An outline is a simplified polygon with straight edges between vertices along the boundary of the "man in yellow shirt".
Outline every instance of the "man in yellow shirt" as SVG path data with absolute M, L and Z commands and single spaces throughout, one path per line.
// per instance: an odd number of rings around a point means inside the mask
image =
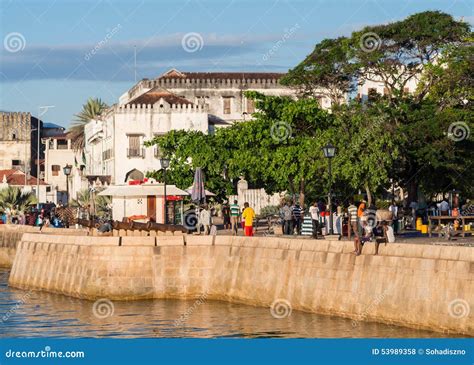
M 245 236 L 253 236 L 253 220 L 256 216 L 254 210 L 250 207 L 248 202 L 244 202 L 244 210 L 242 214 L 242 218 L 244 219 L 244 232 Z

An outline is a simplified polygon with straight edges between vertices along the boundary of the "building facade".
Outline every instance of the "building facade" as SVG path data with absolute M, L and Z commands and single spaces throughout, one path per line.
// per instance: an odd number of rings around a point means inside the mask
M 60 202 L 65 205 L 68 200 L 67 190 L 69 190 L 69 199 L 76 199 L 78 192 L 83 189 L 87 189 L 89 184 L 83 173 L 85 166 L 82 160 L 81 152 L 77 152 L 72 149 L 72 142 L 67 133 L 61 133 L 42 139 L 45 145 L 44 160 L 44 167 L 45 181 L 52 187 L 46 196 L 47 200 L 57 204 Z M 68 178 L 64 173 L 64 167 L 67 165 L 72 166 L 71 174 Z
M 254 101 L 245 97 L 245 92 L 250 90 L 273 96 L 289 96 L 293 98 L 296 94 L 296 90 L 280 84 L 280 79 L 286 74 L 282 73 L 240 72 L 183 72 L 173 69 L 152 80 L 146 79 L 142 80 L 120 97 L 119 103 L 124 104 L 156 87 L 161 87 L 197 105 L 206 107 L 211 118 L 229 123 L 248 120 L 255 110 Z M 331 100 L 324 96 L 319 99 L 320 105 L 327 110 L 331 107 Z
M 17 169 L 27 173 L 29 170 L 31 158 L 31 114 L 22 112 L 0 112 L 0 170 Z
M 85 128 L 85 137 L 86 175 L 110 176 L 112 184 L 122 184 L 130 180 L 143 180 L 147 171 L 160 169 L 160 154 L 156 147 L 145 147 L 144 142 L 173 130 L 194 130 L 207 133 L 209 129 L 208 114 L 205 107 L 197 105 L 164 89 L 157 87 L 142 94 L 124 104 L 115 105 L 102 115 L 101 120 L 94 120 L 88 123 Z

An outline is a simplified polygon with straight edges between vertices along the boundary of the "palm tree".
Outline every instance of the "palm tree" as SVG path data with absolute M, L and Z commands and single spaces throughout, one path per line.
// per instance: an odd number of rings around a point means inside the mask
M 89 206 L 95 208 L 95 213 L 99 218 L 103 218 L 111 215 L 111 210 L 110 208 L 111 200 L 109 196 L 101 196 L 97 194 L 101 191 L 100 190 L 96 191 L 93 198 L 90 189 L 83 189 L 77 193 L 77 198 L 72 200 L 71 206 L 76 207 L 81 209 L 85 209 L 89 207 Z
M 74 150 L 78 151 L 83 149 L 85 144 L 84 137 L 84 128 L 87 123 L 93 119 L 97 118 L 98 116 L 108 108 L 108 105 L 99 98 L 89 98 L 83 106 L 81 111 L 75 115 L 76 119 L 69 128 L 69 132 L 71 133 L 72 146 Z
M 22 192 L 20 188 L 11 186 L 0 190 L 0 210 L 10 210 L 15 209 L 21 212 L 25 212 L 26 208 L 31 205 L 36 204 L 36 195 L 32 192 Z

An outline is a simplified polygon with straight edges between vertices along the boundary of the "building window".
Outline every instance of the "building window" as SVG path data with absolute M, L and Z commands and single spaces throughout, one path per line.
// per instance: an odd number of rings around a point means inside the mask
M 223 114 L 231 114 L 231 97 L 223 97 Z
M 52 176 L 59 176 L 60 166 L 61 165 L 53 165 L 51 166 Z
M 109 149 L 105 150 L 102 154 L 102 159 L 104 160 L 108 160 L 112 158 L 113 158 L 113 153 L 112 149 Z
M 377 90 L 376 88 L 369 88 L 368 91 L 368 99 L 369 101 L 372 100 L 376 99 L 378 95 Z
M 128 141 L 129 146 L 127 150 L 127 157 L 144 157 L 144 150 L 141 146 L 141 136 L 139 135 L 128 135 Z
M 49 186 L 46 187 L 46 191 L 47 193 L 51 192 L 51 187 Z
M 20 160 L 14 159 L 16 160 L 12 160 L 12 169 L 20 169 L 22 164 L 22 161 Z
M 251 114 L 255 112 L 255 104 L 254 100 L 250 99 L 247 99 L 247 108 L 246 106 L 247 110 L 247 113 Z
M 385 96 L 391 95 L 390 94 L 390 92 L 388 88 L 386 87 L 385 86 L 383 92 Z
M 66 140 L 62 140 L 58 139 L 57 142 L 57 149 L 60 150 L 64 150 L 68 149 L 68 141 Z
M 404 87 L 403 91 L 405 92 L 403 93 L 409 93 L 410 91 L 408 87 Z

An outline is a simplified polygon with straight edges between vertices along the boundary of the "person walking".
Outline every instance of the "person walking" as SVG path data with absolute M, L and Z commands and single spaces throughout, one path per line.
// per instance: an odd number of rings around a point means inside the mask
M 390 206 L 389 205 L 389 210 L 392 214 L 392 225 L 394 234 L 397 234 L 398 230 L 398 207 L 393 200 Z
M 294 225 L 297 235 L 300 235 L 301 233 L 302 215 L 303 211 L 298 202 L 294 205 L 294 206 L 292 210 Z
M 253 221 L 256 215 L 255 214 L 254 210 L 250 207 L 248 202 L 244 202 L 244 210 L 242 214 L 242 218 L 244 219 L 244 232 L 245 236 L 253 236 Z
M 314 201 L 314 204 L 309 208 L 309 212 L 311 217 L 312 223 L 312 227 L 313 233 L 312 237 L 315 239 L 319 238 L 318 237 L 319 223 L 319 212 L 318 203 Z
M 238 228 L 240 212 L 240 208 L 238 204 L 237 200 L 234 200 L 233 204 L 230 205 L 230 215 L 231 227 L 232 235 L 237 235 L 238 233 Z
M 230 215 L 230 208 L 226 201 L 225 203 L 224 201 L 222 208 L 223 221 L 224 229 L 229 229 L 231 228 Z
M 282 212 L 284 224 L 284 232 L 282 232 L 286 235 L 288 235 L 292 234 L 293 228 L 293 216 L 291 208 L 289 202 L 286 202 L 282 209 Z

